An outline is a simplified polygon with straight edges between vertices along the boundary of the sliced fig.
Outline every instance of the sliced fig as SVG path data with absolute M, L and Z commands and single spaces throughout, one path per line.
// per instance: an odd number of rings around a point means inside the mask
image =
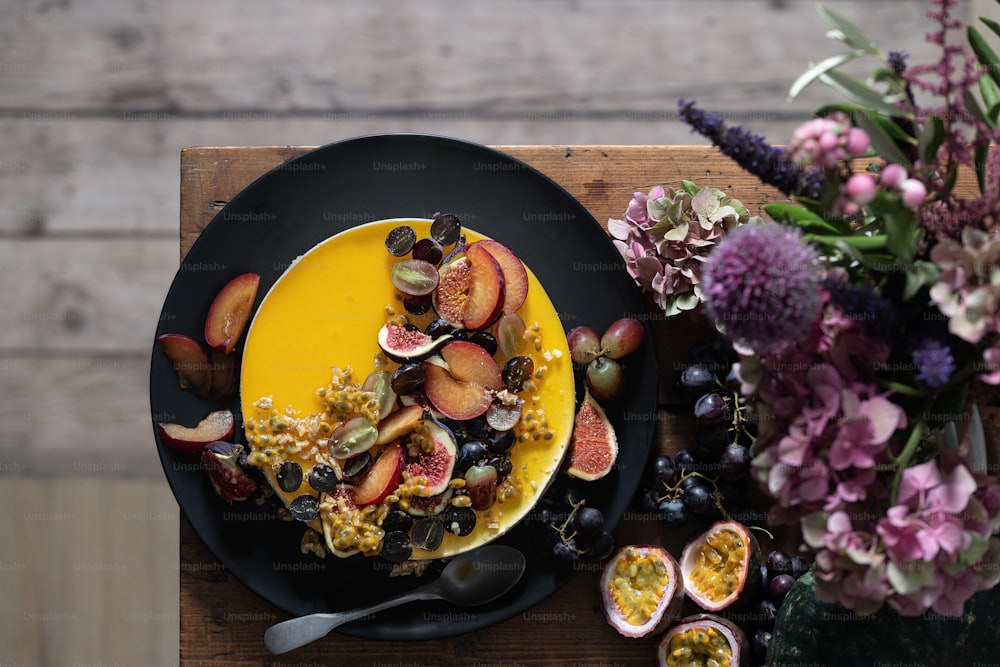
M 671 554 L 661 546 L 651 545 L 631 545 L 619 549 L 604 566 L 600 583 L 604 612 L 608 623 L 624 636 L 633 638 L 646 636 L 663 630 L 680 617 L 684 598 L 683 581 L 678 564 Z
M 425 359 L 436 353 L 443 345 L 451 339 L 452 335 L 445 335 L 435 339 L 418 330 L 403 326 L 387 323 L 380 328 L 377 335 L 377 342 L 382 351 L 391 359 L 400 363 L 415 362 Z
M 698 614 L 683 618 L 670 628 L 660 641 L 657 648 L 657 663 L 659 667 L 691 667 L 716 664 L 743 667 L 748 664 L 750 651 L 746 635 L 736 624 L 727 619 L 709 614 Z
M 602 408 L 587 391 L 575 418 L 570 448 L 570 459 L 566 473 L 570 476 L 589 481 L 600 479 L 610 472 L 617 458 L 618 450 L 617 438 L 613 427 Z
M 405 472 L 412 477 L 422 477 L 424 481 L 419 493 L 414 490 L 414 496 L 429 497 L 443 493 L 449 486 L 454 468 L 457 452 L 457 446 L 453 435 L 450 430 L 434 420 L 427 419 L 415 428 L 411 441 L 418 445 L 418 453 L 410 458 L 405 467 Z M 423 446 L 426 442 L 429 451 L 425 451 Z
M 243 450 L 241 445 L 222 441 L 216 441 L 208 444 L 202 451 L 201 459 L 213 487 L 218 495 L 227 503 L 246 500 L 257 491 L 257 485 L 239 465 L 239 457 Z
M 412 496 L 409 501 L 407 512 L 414 516 L 432 516 L 440 514 L 449 506 L 449 502 L 454 493 L 453 489 L 449 487 L 444 492 L 428 497 L 422 497 Z
M 730 607 L 744 599 L 749 600 L 752 592 L 758 588 L 761 574 L 760 561 L 760 548 L 756 539 L 747 527 L 737 521 L 720 521 L 688 543 L 682 553 L 680 563 L 686 594 L 699 606 L 707 611 L 716 612 Z
M 439 284 L 432 294 L 433 307 L 439 318 L 457 328 L 464 328 L 463 314 L 471 283 L 472 266 L 463 249 L 459 252 L 453 252 L 445 259 L 439 268 Z

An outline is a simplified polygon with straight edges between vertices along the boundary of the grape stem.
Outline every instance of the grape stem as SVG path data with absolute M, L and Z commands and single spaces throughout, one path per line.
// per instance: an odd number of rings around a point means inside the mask
M 562 524 L 558 527 L 555 523 L 549 524 L 558 534 L 562 543 L 568 548 L 575 553 L 582 555 L 587 552 L 571 545 L 568 543 L 577 535 L 577 531 L 573 531 L 568 537 L 565 532 L 571 524 L 579 508 L 585 505 L 587 499 L 583 498 L 577 502 L 572 504 L 572 508 L 569 514 Z

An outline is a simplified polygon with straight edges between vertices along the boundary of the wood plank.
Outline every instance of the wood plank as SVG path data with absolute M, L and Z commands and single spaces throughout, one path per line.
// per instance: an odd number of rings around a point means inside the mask
M 0 357 L 0 386 L 11 388 L 0 402 L 0 420 L 5 426 L 0 442 L 0 483 L 18 476 L 109 477 L 148 477 L 162 480 L 162 469 L 156 452 L 148 397 L 149 357 L 130 358 L 75 354 L 68 358 Z M 161 415 L 161 420 L 170 421 L 170 415 Z M 145 345 L 151 348 L 151 337 Z
M 459 112 L 485 118 L 543 112 L 623 113 L 672 111 L 676 97 L 696 95 L 718 108 L 769 112 L 781 108 L 790 81 L 812 61 L 839 51 L 836 45 L 822 42 L 825 29 L 811 2 L 701 0 L 695 12 L 685 0 L 601 2 L 597 0 L 566 0 L 463 3 L 460 9 L 445 0 L 401 4 L 383 0 L 362 3 L 297 0 L 248 12 L 237 0 L 210 3 L 183 0 L 162 6 L 145 0 L 114 0 L 94 9 L 75 3 L 29 3 L 25 0 L 6 4 L 1 35 L 12 56 L 3 73 L 0 106 L 9 109 L 57 110 L 114 113 L 153 110 L 169 113 L 236 111 L 271 114 L 362 110 L 370 113 Z M 919 59 L 935 50 L 924 43 L 923 4 L 905 1 L 829 0 L 828 5 L 864 26 L 884 48 L 904 49 Z M 802 108 L 809 109 L 817 99 L 811 90 Z
M 119 354 L 148 354 L 165 295 L 177 268 L 176 244 L 171 239 L 101 238 L 64 239 L 40 237 L 28 240 L 16 239 L 0 243 L 0 272 L 9 288 L 0 291 L 0 354 L 15 351 L 101 351 Z
M 0 200 L 9 203 L 0 213 L 0 232 L 12 235 L 130 235 L 176 239 L 179 183 L 177 156 L 185 146 L 315 145 L 373 133 L 412 132 L 457 137 L 477 143 L 551 145 L 676 143 L 705 144 L 687 125 L 678 122 L 671 118 L 638 115 L 595 119 L 581 116 L 498 119 L 488 120 L 442 114 L 431 117 L 378 117 L 367 114 L 339 114 L 316 118 L 278 118 L 270 119 L 180 118 L 125 121 L 75 116 L 59 120 L 0 119 L 0 130 L 9 152 L 0 157 Z M 779 142 L 790 136 L 798 121 L 774 117 L 752 120 L 751 128 Z
M 178 533 L 179 510 L 164 481 L 62 479 L 57 482 L 4 478 L 0 483 L 0 589 L 0 665 L 125 665 L 176 665 L 179 620 L 177 583 L 180 569 Z

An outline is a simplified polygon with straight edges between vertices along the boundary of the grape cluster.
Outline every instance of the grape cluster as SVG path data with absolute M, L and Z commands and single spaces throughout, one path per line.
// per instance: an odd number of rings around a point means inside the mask
M 752 637 L 752 656 L 760 665 L 765 662 L 767 649 L 772 636 L 774 621 L 778 609 L 797 579 L 808 571 L 809 563 L 805 557 L 800 554 L 790 555 L 783 551 L 775 550 L 768 555 L 765 563 L 761 564 L 761 578 L 760 593 L 755 616 L 757 621 L 753 626 L 757 628 Z
M 414 315 L 426 314 L 432 307 L 432 293 L 439 283 L 438 267 L 446 259 L 445 248 L 455 245 L 457 250 L 463 246 L 460 219 L 451 214 L 436 214 L 431 225 L 429 237 L 418 239 L 415 230 L 406 224 L 390 230 L 385 239 L 385 246 L 389 253 L 396 257 L 411 256 L 394 264 L 390 277 L 392 284 L 403 296 L 403 305 L 407 312 Z
M 720 338 L 695 350 L 693 363 L 684 370 L 678 381 L 680 392 L 691 405 L 697 429 L 691 446 L 678 450 L 673 457 L 666 454 L 655 455 L 648 464 L 645 484 L 635 498 L 639 510 L 655 514 L 665 527 L 674 528 L 686 523 L 692 517 L 707 524 L 724 518 L 750 525 L 762 525 L 765 517 L 749 502 L 749 477 L 753 428 L 746 418 L 746 408 L 738 393 L 738 383 L 730 370 L 736 354 Z
M 608 558 L 614 550 L 613 536 L 605 529 L 604 515 L 598 508 L 587 506 L 586 500 L 575 486 L 554 489 L 543 498 L 529 523 L 535 531 L 541 549 L 557 561 L 571 563 L 582 561 L 599 562 Z
M 572 361 L 586 367 L 585 376 L 586 385 L 593 396 L 599 401 L 612 400 L 620 395 L 625 385 L 624 370 L 619 360 L 640 348 L 644 335 L 644 329 L 637 320 L 630 318 L 622 318 L 612 323 L 600 337 L 592 327 L 578 326 L 568 332 L 567 339 Z

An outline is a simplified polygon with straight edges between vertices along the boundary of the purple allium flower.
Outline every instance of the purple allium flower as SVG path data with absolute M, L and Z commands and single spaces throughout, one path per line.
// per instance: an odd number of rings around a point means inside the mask
M 803 241 L 798 231 L 775 224 L 755 224 L 739 227 L 725 238 L 710 256 L 703 269 L 703 291 L 708 314 L 735 340 L 761 354 L 777 350 L 786 343 L 801 340 L 810 334 L 819 315 L 822 304 L 819 263 L 816 251 Z
M 925 339 L 915 348 L 912 354 L 913 363 L 918 367 L 918 378 L 933 389 L 938 389 L 945 385 L 955 370 L 955 363 L 950 348 L 933 339 Z
M 690 125 L 695 131 L 709 139 L 727 155 L 749 172 L 757 176 L 764 182 L 774 186 L 787 195 L 803 196 L 812 199 L 819 199 L 823 189 L 823 178 L 820 172 L 801 168 L 788 158 L 783 149 L 770 146 L 761 135 L 753 134 L 740 126 L 728 127 L 717 114 L 708 112 L 696 106 L 694 101 L 680 100 L 678 104 L 678 116 Z

